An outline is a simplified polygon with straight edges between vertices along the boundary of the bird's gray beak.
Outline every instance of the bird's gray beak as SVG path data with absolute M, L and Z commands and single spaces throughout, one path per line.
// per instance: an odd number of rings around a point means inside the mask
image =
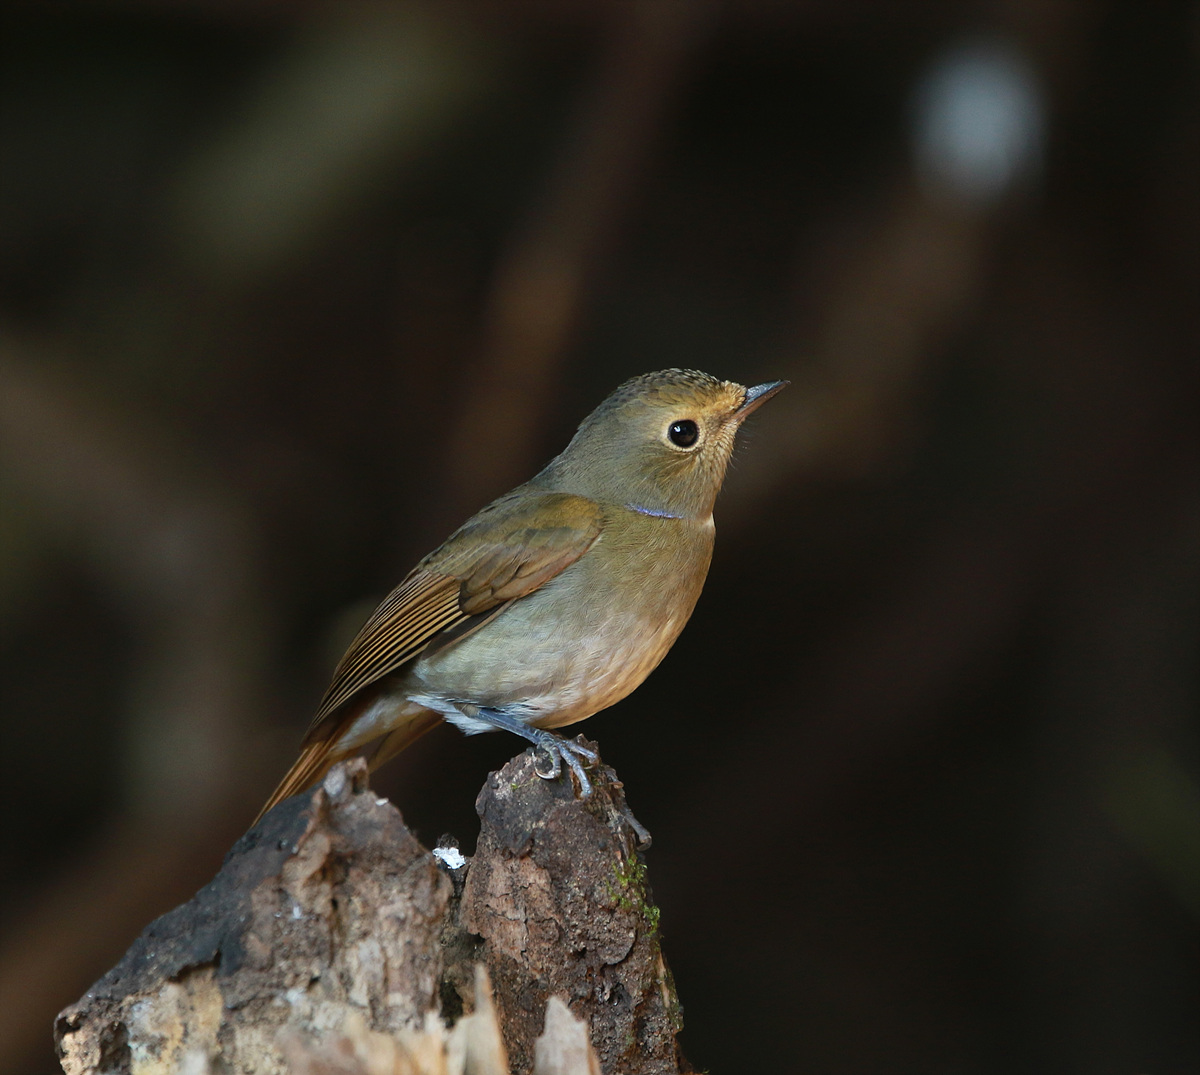
M 780 380 L 761 384 L 747 389 L 743 404 L 734 412 L 734 416 L 739 422 L 791 383 L 786 380 Z

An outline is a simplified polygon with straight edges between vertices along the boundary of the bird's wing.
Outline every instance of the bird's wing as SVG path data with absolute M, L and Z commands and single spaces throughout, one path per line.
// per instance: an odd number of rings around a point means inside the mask
M 527 492 L 520 497 L 506 496 L 478 513 L 429 556 L 382 602 L 355 638 L 337 668 L 305 738 L 305 743 L 328 736 L 331 716 L 363 688 L 400 668 L 441 636 L 458 641 L 509 603 L 536 590 L 582 556 L 601 534 L 601 507 L 584 497 L 555 493 L 531 495 Z
M 304 739 L 300 755 L 259 813 L 259 819 L 280 801 L 316 783 L 334 762 L 354 751 L 340 747 L 341 737 L 363 708 L 348 704 L 362 689 L 393 672 L 431 645 L 452 646 L 499 614 L 508 604 L 536 590 L 582 556 L 602 533 L 601 508 L 593 501 L 566 494 L 533 494 L 526 488 L 499 500 L 477 514 L 428 557 L 381 603 L 356 637 L 340 663 Z M 391 731 L 385 746 L 388 756 L 402 748 L 392 741 L 397 735 L 406 744 L 432 726 L 427 714 Z

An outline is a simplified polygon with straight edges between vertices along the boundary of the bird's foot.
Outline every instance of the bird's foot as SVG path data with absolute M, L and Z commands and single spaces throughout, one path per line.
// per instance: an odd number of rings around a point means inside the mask
M 580 799 L 590 798 L 592 786 L 584 770 L 584 762 L 595 765 L 599 760 L 598 753 L 574 740 L 568 740 L 550 731 L 533 727 L 509 713 L 495 708 L 456 703 L 457 707 L 472 720 L 519 735 L 534 745 L 535 753 L 534 770 L 542 779 L 555 779 L 560 775 L 564 761 L 578 781 Z
M 592 793 L 592 785 L 585 772 L 584 761 L 594 765 L 600 758 L 597 752 L 575 741 L 566 739 L 548 731 L 538 730 L 532 740 L 535 746 L 535 758 L 534 771 L 543 779 L 556 779 L 560 774 L 564 761 L 579 783 L 579 797 L 586 800 Z

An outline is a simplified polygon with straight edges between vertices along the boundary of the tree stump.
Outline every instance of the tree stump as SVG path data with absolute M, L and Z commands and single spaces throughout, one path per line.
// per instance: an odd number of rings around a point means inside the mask
M 150 924 L 119 963 L 56 1020 L 55 1039 L 66 1075 L 222 1072 L 471 1075 L 665 1075 L 691 1071 L 676 1044 L 681 1012 L 659 943 L 658 912 L 650 898 L 636 827 L 612 769 L 597 767 L 592 798 L 580 802 L 567 780 L 545 781 L 535 774 L 530 750 L 490 776 L 476 803 L 482 824 L 476 854 L 465 861 L 450 847 L 428 851 L 410 834 L 395 806 L 371 793 L 361 759 L 335 766 L 320 786 L 281 804 L 234 845 L 217 876 L 191 900 Z

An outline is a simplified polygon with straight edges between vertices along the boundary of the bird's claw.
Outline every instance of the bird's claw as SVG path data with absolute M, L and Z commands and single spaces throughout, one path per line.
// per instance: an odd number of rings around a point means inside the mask
M 543 779 L 556 779 L 561 771 L 561 758 L 559 753 L 548 744 L 542 744 L 534 746 L 534 772 Z
M 584 761 L 593 764 L 600 760 L 597 752 L 574 741 L 564 739 L 546 731 L 538 740 L 535 746 L 534 772 L 543 779 L 555 779 L 560 775 L 564 760 L 579 783 L 579 798 L 588 799 L 592 792 L 592 785 L 584 769 Z

